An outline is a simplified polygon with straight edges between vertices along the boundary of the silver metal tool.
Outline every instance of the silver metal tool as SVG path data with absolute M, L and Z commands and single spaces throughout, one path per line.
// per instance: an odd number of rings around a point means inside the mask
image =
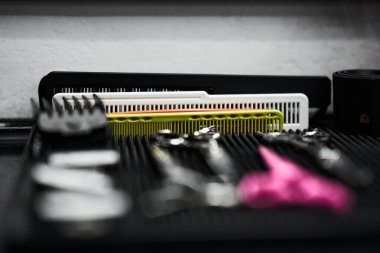
M 358 167 L 349 157 L 338 150 L 329 148 L 327 144 L 330 140 L 330 135 L 316 128 L 312 130 L 306 130 L 299 134 L 293 133 L 268 133 L 264 134 L 259 132 L 257 134 L 263 141 L 271 143 L 280 143 L 289 144 L 297 148 L 304 150 L 310 154 L 326 172 L 338 178 L 349 185 L 355 187 L 361 187 L 369 185 L 373 179 L 373 173 L 369 168 L 363 167 Z
M 40 163 L 35 165 L 32 169 L 32 177 L 35 182 L 41 185 L 54 189 L 85 193 L 94 194 L 107 194 L 113 190 L 113 184 L 112 180 L 109 176 L 102 172 L 95 170 L 96 169 L 90 170 L 86 169 L 86 170 L 76 168 L 60 167 L 42 163 Z
M 180 210 L 189 209 L 202 206 L 211 206 L 228 207 L 237 205 L 237 199 L 234 184 L 212 180 L 197 172 L 180 164 L 170 153 L 167 148 L 170 147 L 190 147 L 187 141 L 187 136 L 176 135 L 169 130 L 162 130 L 153 136 L 154 142 L 151 148 L 152 154 L 164 176 L 163 184 L 158 188 L 145 192 L 142 198 L 143 208 L 146 215 L 151 217 L 155 217 L 169 214 Z
M 91 168 L 95 167 L 108 166 L 116 165 L 120 160 L 120 156 L 118 152 L 114 150 L 110 149 L 97 149 L 93 150 L 73 151 L 54 152 L 49 155 L 48 159 L 48 163 L 55 166 L 74 167 L 87 167 Z
M 238 178 L 236 172 L 234 169 L 234 165 L 229 155 L 225 151 L 219 144 L 217 140 L 220 138 L 220 133 L 217 132 L 215 126 L 210 126 L 197 131 L 192 135 L 188 138 L 192 146 L 199 148 L 207 163 L 212 170 L 222 182 L 236 182 Z

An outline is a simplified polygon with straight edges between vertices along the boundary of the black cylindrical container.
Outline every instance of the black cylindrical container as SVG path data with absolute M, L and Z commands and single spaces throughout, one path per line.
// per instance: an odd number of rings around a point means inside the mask
M 333 98 L 335 127 L 339 130 L 348 133 L 367 134 L 376 136 L 380 136 L 380 70 L 344 70 L 333 73 Z

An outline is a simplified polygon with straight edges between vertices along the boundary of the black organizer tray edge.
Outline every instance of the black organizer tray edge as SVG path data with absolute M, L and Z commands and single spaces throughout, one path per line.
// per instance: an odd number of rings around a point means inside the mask
M 331 104 L 331 80 L 326 76 L 296 76 L 274 75 L 233 75 L 211 74 L 191 74 L 159 73 L 127 73 L 105 72 L 65 72 L 55 71 L 51 72 L 41 79 L 38 91 L 40 102 L 44 98 L 50 101 L 54 94 L 54 89 L 64 87 L 125 88 L 134 88 L 138 87 L 155 88 L 162 88 L 186 90 L 204 90 L 212 94 L 247 94 L 251 93 L 255 94 L 272 93 L 303 93 L 309 98 L 309 106 L 322 109 L 326 109 Z

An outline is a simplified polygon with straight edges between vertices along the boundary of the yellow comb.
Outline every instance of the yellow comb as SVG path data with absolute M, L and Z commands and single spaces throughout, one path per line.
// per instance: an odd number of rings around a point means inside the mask
M 207 111 L 170 112 L 126 113 L 108 114 L 108 123 L 114 136 L 148 136 L 160 130 L 169 129 L 173 132 L 180 134 L 189 134 L 202 128 L 211 126 L 215 126 L 218 132 L 222 134 L 239 134 L 254 133 L 259 131 L 264 133 L 278 131 L 282 131 L 283 123 L 283 114 L 277 110 L 211 110 Z

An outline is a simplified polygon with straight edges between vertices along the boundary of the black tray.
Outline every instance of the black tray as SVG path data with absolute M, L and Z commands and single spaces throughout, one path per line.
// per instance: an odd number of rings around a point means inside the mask
M 380 231 L 380 148 L 380 139 L 368 136 L 346 135 L 334 131 L 329 124 L 323 124 L 322 129 L 332 135 L 331 146 L 338 148 L 349 156 L 359 165 L 365 165 L 372 169 L 375 175 L 375 181 L 368 187 L 361 189 L 355 189 L 357 196 L 356 205 L 353 211 L 347 215 L 339 216 L 328 212 L 295 208 L 285 208 L 266 210 L 253 210 L 242 206 L 230 209 L 212 208 L 199 208 L 183 211 L 159 218 L 147 218 L 142 215 L 138 202 L 140 194 L 158 183 L 160 179 L 160 174 L 148 151 L 149 141 L 148 137 L 125 137 L 112 139 L 113 147 L 121 153 L 121 168 L 112 173 L 121 180 L 122 188 L 131 195 L 134 205 L 130 214 L 113 223 L 113 230 L 101 237 L 89 239 L 64 237 L 57 232 L 54 227 L 37 219 L 32 212 L 32 203 L 35 190 L 30 178 L 30 165 L 39 157 L 34 154 L 35 147 L 41 143 L 38 131 L 33 130 L 24 155 L 23 172 L 18 181 L 10 211 L 10 216 L 7 231 L 9 249 L 22 250 L 33 247 L 39 250 L 46 249 L 81 249 L 88 248 L 92 250 L 119 247 L 141 250 L 142 249 L 156 251 L 157 247 L 167 250 L 205 250 L 217 246 L 223 250 L 253 249 L 261 247 L 282 249 L 282 246 L 292 248 L 298 240 L 316 249 L 322 249 L 325 243 L 333 243 L 337 246 L 347 245 L 376 246 L 373 242 L 379 239 Z M 257 139 L 252 135 L 226 135 L 219 141 L 235 161 L 237 171 L 241 175 L 252 170 L 264 169 L 257 152 Z M 110 81 L 117 77 L 150 79 L 151 75 L 133 74 L 113 74 L 55 73 L 45 77 L 40 88 L 40 98 L 47 96 L 42 90 L 47 89 L 50 94 L 52 88 L 45 82 L 51 78 L 71 79 L 79 86 L 81 82 L 89 83 L 100 79 L 107 80 L 106 76 L 110 74 Z M 290 147 L 271 146 L 279 153 L 287 156 L 304 166 L 317 173 L 323 174 L 317 164 L 305 154 Z M 172 153 L 194 169 L 206 174 L 211 173 L 197 152 L 177 150 Z M 224 76 L 198 76 L 184 75 L 184 80 L 199 80 L 203 78 L 222 82 Z M 163 75 L 162 83 L 165 78 L 180 81 L 181 75 Z M 230 82 L 251 77 L 229 77 Z M 101 78 L 83 78 L 93 75 Z M 286 84 L 288 79 L 284 78 L 282 83 Z M 79 80 L 73 77 L 83 76 Z M 41 152 L 49 152 L 43 148 Z M 245 89 L 237 91 L 244 93 Z M 320 100 L 327 101 L 327 97 Z
M 88 240 L 66 238 L 61 236 L 48 224 L 42 222 L 34 217 L 31 210 L 34 188 L 30 180 L 29 164 L 34 159 L 30 156 L 25 158 L 29 163 L 24 163 L 23 174 L 18 183 L 14 198 L 15 202 L 12 211 L 13 217 L 9 231 L 12 246 L 24 246 L 55 247 L 61 245 L 69 246 L 88 245 L 144 245 L 152 243 L 197 242 L 223 241 L 304 239 L 360 238 L 364 239 L 378 236 L 380 231 L 380 171 L 376 168 L 380 167 L 380 140 L 375 138 L 362 136 L 348 136 L 334 132 L 328 128 L 324 129 L 334 137 L 331 145 L 340 149 L 348 155 L 358 164 L 370 167 L 375 174 L 375 182 L 367 188 L 356 189 L 357 201 L 355 208 L 349 215 L 339 216 L 327 212 L 297 208 L 286 208 L 267 210 L 253 210 L 243 207 L 230 209 L 208 208 L 198 208 L 181 212 L 158 218 L 145 218 L 137 204 L 140 194 L 159 182 L 159 172 L 151 158 L 148 150 L 149 142 L 147 137 L 128 137 L 115 140 L 115 148 L 120 150 L 122 157 L 122 171 L 114 171 L 123 180 L 124 189 L 132 196 L 135 205 L 132 211 L 124 218 L 115 222 L 113 231 L 104 237 Z M 256 143 L 257 141 L 253 135 L 227 135 L 222 138 L 221 143 L 234 159 L 240 176 L 249 171 L 264 168 L 257 154 Z M 272 146 L 279 153 L 285 155 L 317 173 L 322 173 L 316 164 L 304 154 L 292 148 L 279 146 Z M 198 154 L 187 151 L 177 150 L 173 154 L 190 166 L 206 174 L 210 172 Z M 29 149 L 38 141 L 38 137 L 33 135 L 29 144 Z

